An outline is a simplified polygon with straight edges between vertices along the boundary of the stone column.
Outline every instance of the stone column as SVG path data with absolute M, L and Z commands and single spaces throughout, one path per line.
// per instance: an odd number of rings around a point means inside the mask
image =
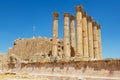
M 11 57 L 13 53 L 13 49 L 12 48 L 8 48 L 8 56 L 7 54 L 8 60 L 8 64 L 11 63 L 10 57 Z
M 79 58 L 77 57 L 82 58 L 83 56 L 83 43 L 82 30 L 82 6 L 76 6 L 76 57 Z
M 54 18 L 53 25 L 53 31 L 52 40 L 53 44 L 52 51 L 52 57 L 57 57 L 58 49 L 57 51 L 58 39 L 58 19 L 59 13 L 58 12 L 54 12 L 53 14 Z
M 64 48 L 64 52 L 65 58 L 69 58 L 70 56 L 70 51 L 69 38 L 69 13 L 64 13 L 64 43 L 63 41 Z
M 99 55 L 97 54 L 99 53 L 98 50 L 98 42 L 97 29 L 97 22 L 93 22 L 93 40 L 94 52 L 94 58 L 97 59 L 98 59 Z
M 87 13 L 85 12 L 83 12 L 82 15 L 83 18 L 82 19 L 83 32 L 83 49 L 84 59 L 88 59 L 89 58 L 88 49 L 88 37 L 87 24 L 87 16 L 86 18 Z
M 75 17 L 76 16 L 72 15 L 70 17 L 70 43 L 71 49 L 70 47 L 71 51 L 71 56 L 74 57 L 75 55 L 76 50 L 74 49 L 76 48 L 75 45 Z
M 92 60 L 94 58 L 93 45 L 93 29 L 92 25 L 93 27 L 92 22 L 92 17 L 91 16 L 87 18 L 88 24 L 88 50 L 89 56 Z
M 99 59 L 102 59 L 102 46 L 101 37 L 101 33 L 100 26 L 99 24 L 97 28 L 98 40 L 98 50 L 99 48 L 98 52 L 99 50 L 98 56 L 99 54 Z

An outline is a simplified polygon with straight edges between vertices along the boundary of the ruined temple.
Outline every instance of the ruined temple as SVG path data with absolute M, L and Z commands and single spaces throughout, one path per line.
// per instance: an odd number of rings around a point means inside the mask
M 29 74 L 30 75 L 32 74 L 44 76 L 51 78 L 50 80 L 120 80 L 120 60 L 118 59 L 102 59 L 102 48 L 101 33 L 101 29 L 100 24 L 93 20 L 91 16 L 87 16 L 87 12 L 86 12 L 82 10 L 82 6 L 77 6 L 75 7 L 76 11 L 76 15 L 71 14 L 67 12 L 64 13 L 64 26 L 63 24 L 64 30 L 63 38 L 62 40 L 58 39 L 58 31 L 59 13 L 57 12 L 53 12 L 53 31 L 52 38 L 41 37 L 23 38 L 15 39 L 13 47 L 9 48 L 8 53 L 8 69 L 16 73 L 22 73 L 24 72 Z
M 75 61 L 94 60 L 101 60 L 102 58 L 102 54 L 101 35 L 101 31 L 100 24 L 93 20 L 91 16 L 87 16 L 87 12 L 86 12 L 82 10 L 82 6 L 77 6 L 75 7 L 76 11 L 76 15 L 74 17 L 74 15 L 67 12 L 64 13 L 64 26 L 63 24 L 64 29 L 63 40 L 59 40 L 58 37 L 58 29 L 59 13 L 57 12 L 53 12 L 53 32 L 52 37 L 51 39 L 39 37 L 27 38 L 22 39 L 18 39 L 14 41 L 14 46 L 11 48 L 9 48 L 8 53 L 9 61 L 11 61 L 11 58 L 14 58 L 14 61 L 25 61 L 36 62 L 40 62 L 45 60 L 46 62 L 50 62 L 55 60 L 59 61 L 60 60 L 68 61 L 69 62 L 71 60 Z M 75 25 L 76 23 L 76 27 Z

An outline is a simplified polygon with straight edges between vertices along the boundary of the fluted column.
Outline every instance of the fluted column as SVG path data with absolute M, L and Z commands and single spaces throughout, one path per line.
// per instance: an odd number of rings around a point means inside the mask
M 99 54 L 98 49 L 98 42 L 97 29 L 97 23 L 95 22 L 93 22 L 93 40 L 94 52 L 94 58 L 97 59 L 99 58 L 98 52 Z
M 57 57 L 58 55 L 57 56 L 58 50 L 57 51 L 58 39 L 58 19 L 59 13 L 58 12 L 54 12 L 53 14 L 54 18 L 53 25 L 53 31 L 52 40 L 53 44 L 52 49 L 52 57 Z
M 83 57 L 83 43 L 82 30 L 82 6 L 76 6 L 76 57 Z
M 69 37 L 69 13 L 64 13 L 64 52 L 65 58 L 69 58 L 70 56 L 70 50 Z
M 87 16 L 86 18 L 87 13 L 85 12 L 83 12 L 82 15 L 82 24 L 83 28 L 82 26 L 83 30 L 83 51 L 84 57 L 85 59 L 89 58 L 88 49 L 88 37 L 87 24 Z
M 98 52 L 99 50 L 98 56 L 99 54 L 99 59 L 102 59 L 102 49 L 101 36 L 101 32 L 100 28 L 101 29 L 99 24 L 97 28 L 98 40 L 98 50 L 99 48 Z
M 91 16 L 87 18 L 88 24 L 88 50 L 89 56 L 92 60 L 94 57 L 93 44 L 93 29 L 92 25 L 93 27 L 92 22 L 92 17 Z
M 75 17 L 76 16 L 72 15 L 70 17 L 70 43 L 71 49 L 70 47 L 71 51 L 71 56 L 74 57 L 75 55 L 75 50 L 76 52 L 75 47 Z

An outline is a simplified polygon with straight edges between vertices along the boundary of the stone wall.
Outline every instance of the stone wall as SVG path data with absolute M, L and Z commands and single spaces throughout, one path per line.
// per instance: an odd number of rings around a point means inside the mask
M 18 39 L 14 41 L 14 45 L 13 48 L 9 48 L 8 53 L 8 57 L 9 59 L 11 55 L 12 56 L 18 60 L 22 60 L 25 61 L 23 60 L 33 59 L 37 59 L 43 57 L 47 57 L 51 56 L 52 52 L 51 53 L 52 45 L 52 39 L 44 38 L 25 38 L 23 39 Z M 58 43 L 58 54 L 61 55 L 62 55 L 63 51 L 62 49 L 63 45 L 62 47 L 63 43 L 62 40 L 59 40 Z
M 71 62 L 67 62 L 51 63 L 53 62 L 45 63 L 38 63 L 40 62 L 32 63 L 21 63 L 21 68 L 17 69 L 17 71 L 23 72 L 27 72 L 31 74 L 33 73 L 34 75 L 34 73 L 39 74 L 54 74 L 65 75 L 69 75 L 74 76 L 72 75 L 78 76 L 82 75 L 87 76 L 94 76 L 109 77 L 119 77 L 120 80 L 120 60 L 100 60 L 98 61 L 87 61 Z

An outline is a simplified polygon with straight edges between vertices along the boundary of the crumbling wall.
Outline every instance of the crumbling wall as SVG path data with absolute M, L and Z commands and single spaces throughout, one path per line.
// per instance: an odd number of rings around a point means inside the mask
M 36 73 L 41 74 L 39 73 L 43 74 L 41 73 L 52 74 L 50 73 L 55 74 L 61 74 L 65 75 L 63 74 L 67 75 L 65 74 L 70 75 L 80 75 L 95 76 L 105 76 L 109 77 L 107 76 L 114 77 L 120 77 L 120 60 L 101 60 L 97 61 L 86 61 L 70 62 L 65 62 L 51 63 L 53 62 L 45 63 L 38 63 L 40 62 L 32 63 L 22 63 L 21 65 L 21 69 L 19 70 L 24 71 L 28 72 L 27 71 L 31 73 Z
M 52 46 L 52 39 L 44 38 L 26 38 L 24 39 L 18 39 L 14 41 L 14 46 L 11 48 L 9 48 L 8 53 L 8 57 L 12 56 L 17 57 L 22 60 L 35 59 L 39 58 L 40 57 L 51 56 L 52 54 L 52 50 L 51 52 Z M 63 52 L 63 41 L 62 40 L 58 40 L 58 54 L 62 54 Z

